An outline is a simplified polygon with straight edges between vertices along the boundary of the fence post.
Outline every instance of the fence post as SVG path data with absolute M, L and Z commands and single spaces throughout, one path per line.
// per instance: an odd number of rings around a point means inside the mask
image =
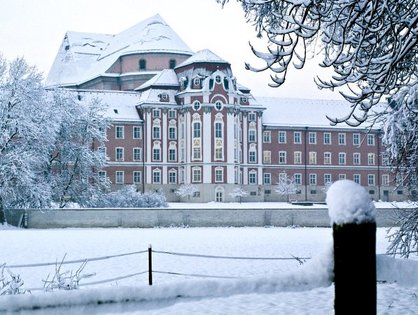
M 333 230 L 334 246 L 334 284 L 335 288 L 334 307 L 335 314 L 376 314 L 376 236 L 375 207 L 367 191 L 359 185 L 349 180 L 342 180 L 334 183 L 328 190 L 326 199 Z
M 150 287 L 153 283 L 152 272 L 152 245 L 150 244 L 148 248 L 148 280 Z

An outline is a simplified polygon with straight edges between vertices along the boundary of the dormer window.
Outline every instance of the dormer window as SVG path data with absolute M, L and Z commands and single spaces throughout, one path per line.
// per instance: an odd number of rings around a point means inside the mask
M 218 74 L 215 78 L 217 84 L 218 82 L 218 84 L 221 83 L 221 78 Z
M 160 99 L 160 102 L 168 102 L 169 100 L 169 95 L 166 93 L 162 93 L 158 95 Z
M 140 59 L 139 62 L 139 70 L 141 71 L 146 70 L 146 60 L 144 59 Z
M 169 69 L 174 69 L 176 66 L 176 60 L 174 59 L 170 59 L 169 62 Z
M 201 83 L 201 79 L 199 78 L 194 78 L 193 81 L 193 87 L 196 88 L 200 88 L 201 86 L 200 87 Z
M 246 97 L 241 97 L 240 100 L 241 103 L 248 103 L 248 98 Z

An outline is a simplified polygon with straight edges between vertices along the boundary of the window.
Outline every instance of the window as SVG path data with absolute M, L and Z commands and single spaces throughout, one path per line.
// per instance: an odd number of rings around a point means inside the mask
M 193 150 L 193 160 L 197 160 L 201 159 L 201 151 L 200 147 L 194 147 Z
M 141 171 L 133 171 L 133 183 L 135 184 L 139 184 L 141 183 L 142 175 Z
M 331 165 L 332 163 L 332 157 L 331 152 L 324 152 L 324 164 L 327 165 Z
M 252 171 L 249 174 L 249 184 L 255 184 L 257 183 L 256 178 L 256 172 Z
M 176 161 L 176 155 L 177 151 L 176 153 L 177 150 L 174 148 L 170 148 L 168 154 L 169 152 L 168 160 L 171 162 Z
M 142 137 L 142 128 L 138 126 L 134 126 L 133 129 L 133 139 L 141 139 Z
M 361 157 L 360 153 L 353 153 L 353 165 L 360 165 L 361 163 Z
M 222 160 L 223 158 L 223 147 L 216 147 L 215 150 L 215 159 L 218 160 Z
M 168 102 L 169 100 L 169 95 L 166 93 L 162 93 L 158 95 L 160 99 L 161 102 Z
M 295 185 L 301 185 L 302 183 L 302 174 L 298 173 L 295 173 L 293 176 Z
M 160 134 L 160 126 L 154 126 L 153 129 L 153 139 L 160 139 L 161 135 Z
M 176 66 L 176 60 L 174 59 L 170 59 L 169 62 L 169 69 L 174 69 Z
M 218 202 L 223 202 L 223 198 L 224 192 L 222 188 L 221 187 L 217 187 L 219 188 L 216 188 L 215 193 L 215 201 Z
M 116 184 L 123 184 L 124 182 L 124 171 L 116 171 Z
M 375 184 L 375 175 L 373 174 L 368 174 L 368 185 L 370 186 L 374 186 Z
M 375 135 L 373 134 L 367 134 L 367 145 L 370 146 L 374 146 L 375 144 Z
M 116 126 L 115 137 L 117 139 L 124 139 L 124 126 Z
M 286 155 L 287 155 L 286 151 L 279 151 L 279 164 L 286 164 L 286 159 L 287 161 Z
M 195 88 L 199 88 L 200 86 L 201 81 L 200 78 L 196 77 L 198 78 L 194 78 L 193 81 L 193 85 Z
M 339 180 L 345 180 L 346 178 L 346 174 L 339 174 L 338 177 Z
M 339 155 L 339 164 L 341 165 L 345 165 L 346 163 L 346 153 L 342 152 L 340 152 Z
M 264 131 L 263 134 L 263 143 L 271 143 L 271 131 Z
M 159 148 L 154 148 L 153 151 L 153 160 L 155 161 L 159 161 L 161 159 L 160 152 L 160 148 L 158 147 Z
M 344 133 L 339 133 L 338 136 L 338 144 L 341 145 L 345 145 L 346 143 L 346 134 Z
M 199 122 L 194 122 L 193 125 L 193 137 L 196 138 L 200 138 L 201 136 L 201 123 Z
M 222 109 L 222 104 L 223 106 L 222 102 L 218 101 L 216 101 L 215 106 L 215 107 L 217 111 L 221 111 Z
M 264 181 L 263 181 L 265 185 L 271 185 L 271 173 L 264 173 Z
M 278 142 L 283 144 L 286 143 L 286 131 L 279 131 L 278 134 Z
M 195 182 L 201 182 L 201 169 L 199 168 L 193 168 L 192 171 L 192 181 Z
M 139 70 L 146 70 L 146 60 L 144 59 L 140 59 L 139 62 Z
M 176 184 L 177 182 L 177 172 L 174 170 L 170 170 L 169 173 L 169 184 Z
M 249 113 L 248 116 L 248 121 L 255 121 L 256 120 L 256 116 L 255 113 Z
M 161 114 L 160 116 L 160 110 L 158 109 L 153 109 L 153 118 L 160 118 Z
M 384 174 L 383 176 L 382 174 L 382 185 L 387 186 L 389 185 L 389 176 L 388 174 Z
M 327 145 L 331 144 L 331 133 L 328 132 L 324 132 L 323 137 L 323 143 Z
M 309 174 L 309 184 L 312 185 L 316 185 L 317 183 L 317 174 L 313 173 Z
M 193 105 L 193 109 L 196 111 L 198 111 L 201 107 L 201 103 L 198 101 L 194 101 Z
M 375 154 L 373 153 L 368 153 L 368 165 L 375 165 Z
M 256 140 L 256 130 L 254 129 L 249 129 L 249 142 L 255 142 Z
M 215 138 L 221 138 L 223 137 L 222 133 L 223 129 L 223 124 L 219 122 L 216 122 L 215 125 Z
M 250 150 L 249 153 L 249 163 L 256 163 L 256 151 L 254 150 Z
M 176 118 L 176 111 L 174 110 L 169 110 L 168 113 L 168 118 L 172 119 Z
M 294 164 L 302 164 L 302 152 L 298 151 L 295 151 L 294 154 Z
M 317 136 L 316 132 L 309 132 L 309 144 L 316 144 L 317 142 Z
M 223 168 L 216 168 L 215 171 L 215 182 L 223 182 Z
M 310 152 L 309 153 L 309 164 L 317 164 L 317 152 L 312 152 L 314 151 Z
M 116 148 L 115 151 L 115 160 L 118 161 L 124 161 L 124 148 Z
M 361 185 L 361 178 L 360 174 L 354 174 L 353 177 L 353 181 L 358 184 Z
M 264 151 L 263 152 L 263 163 L 270 164 L 271 162 L 271 151 L 266 151 L 268 150 Z
M 360 134 L 358 133 L 354 133 L 353 136 L 353 145 L 358 146 L 360 145 Z
M 294 144 L 301 144 L 302 142 L 302 136 L 301 132 L 297 131 L 295 131 L 294 134 Z
M 324 185 L 330 185 L 328 184 L 332 183 L 332 175 L 330 174 L 324 174 Z
M 170 126 L 168 130 L 169 131 L 169 135 L 168 136 L 169 140 L 175 140 L 177 137 L 177 133 L 176 135 L 177 131 L 176 133 L 177 128 L 173 126 Z
M 103 183 L 104 182 L 106 181 L 106 177 L 107 175 L 106 171 L 99 171 L 98 173 L 99 181 Z
M 142 159 L 142 148 L 133 148 L 133 160 L 136 161 L 141 161 Z
M 157 184 L 161 183 L 161 171 L 158 169 L 154 169 L 152 173 L 153 175 L 153 183 L 155 184 Z

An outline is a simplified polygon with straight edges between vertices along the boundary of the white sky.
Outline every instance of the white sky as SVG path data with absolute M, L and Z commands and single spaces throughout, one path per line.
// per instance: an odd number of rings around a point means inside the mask
M 244 63 L 248 62 L 253 65 L 261 64 L 259 60 L 253 55 L 248 44 L 249 40 L 261 49 L 261 42 L 256 40 L 254 28 L 246 23 L 243 10 L 235 0 L 231 0 L 224 8 L 214 0 L 121 0 L 117 1 L 97 0 L 0 0 L 0 53 L 10 60 L 22 55 L 30 65 L 35 65 L 46 77 L 66 31 L 73 31 L 116 34 L 158 13 L 185 42 L 193 50 L 210 49 L 220 57 L 231 63 L 234 74 L 240 83 L 250 88 L 255 96 L 271 96 L 305 98 L 341 99 L 339 94 L 317 89 L 313 81 L 314 71 L 322 71 L 314 66 L 314 62 L 310 62 L 307 68 L 301 71 L 292 68 L 284 85 L 280 89 L 268 87 L 271 82 L 268 72 L 256 73 L 244 69 Z

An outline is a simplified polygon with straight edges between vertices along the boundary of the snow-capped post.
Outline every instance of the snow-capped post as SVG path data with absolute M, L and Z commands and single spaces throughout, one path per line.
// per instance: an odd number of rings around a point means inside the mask
M 150 244 L 148 248 L 148 269 L 149 283 L 150 287 L 153 283 L 152 272 L 152 245 Z
M 327 192 L 326 200 L 333 229 L 334 247 L 334 281 L 335 289 L 334 306 L 335 314 L 376 314 L 376 236 L 375 207 L 367 191 L 361 186 L 350 180 L 340 180 L 331 185 Z

